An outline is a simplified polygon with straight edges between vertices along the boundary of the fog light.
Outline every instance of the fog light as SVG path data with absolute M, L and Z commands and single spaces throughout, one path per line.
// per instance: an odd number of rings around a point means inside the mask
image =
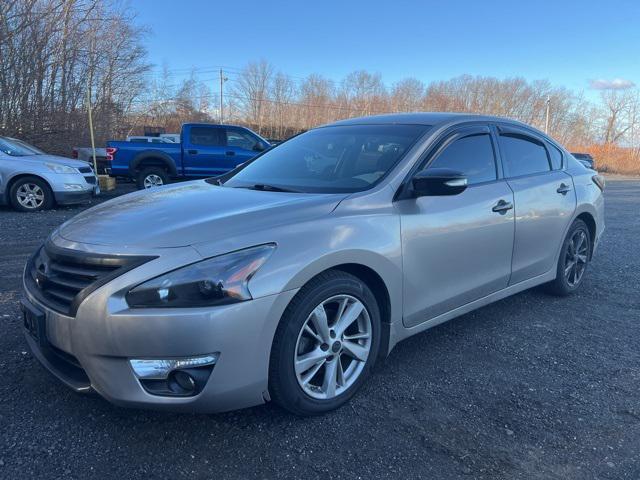
M 67 190 L 74 191 L 78 191 L 83 189 L 83 186 L 79 184 L 73 184 L 65 183 L 64 185 L 64 189 Z
M 154 380 L 162 380 L 166 379 L 172 371 L 214 365 L 219 357 L 219 353 L 217 352 L 208 355 L 184 358 L 164 359 L 131 359 L 130 363 L 135 374 L 139 379 Z
M 191 392 L 195 390 L 196 386 L 196 383 L 193 377 L 186 372 L 181 370 L 177 370 L 179 371 L 174 371 L 171 375 L 173 379 L 177 384 L 180 388 L 187 392 Z

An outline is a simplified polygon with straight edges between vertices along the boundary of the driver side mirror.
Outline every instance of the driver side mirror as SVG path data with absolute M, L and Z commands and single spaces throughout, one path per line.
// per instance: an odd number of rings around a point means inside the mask
M 456 195 L 463 192 L 468 187 L 468 181 L 466 176 L 461 172 L 445 168 L 428 168 L 417 173 L 412 179 L 412 192 L 414 197 Z
M 267 147 L 263 142 L 259 141 L 254 145 L 253 150 L 259 152 L 265 151 Z

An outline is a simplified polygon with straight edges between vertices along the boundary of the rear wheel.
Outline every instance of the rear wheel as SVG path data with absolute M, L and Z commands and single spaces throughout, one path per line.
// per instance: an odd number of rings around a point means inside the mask
M 51 208 L 54 201 L 53 194 L 48 184 L 42 179 L 35 177 L 23 177 L 15 182 L 10 189 L 10 200 L 13 207 L 18 210 L 22 211 L 31 212 Z
M 558 261 L 556 279 L 547 285 L 547 289 L 550 293 L 561 296 L 569 295 L 578 289 L 582 283 L 586 269 L 590 260 L 591 248 L 591 242 L 590 233 L 585 223 L 581 220 L 576 220 L 571 226 L 563 244 Z
M 378 354 L 380 341 L 380 315 L 376 300 L 368 287 L 356 277 L 340 271 L 329 271 L 318 276 L 302 288 L 285 311 L 275 336 L 270 360 L 269 389 L 273 400 L 281 406 L 299 415 L 309 415 L 320 414 L 339 407 L 352 397 L 370 373 Z
M 164 168 L 155 166 L 150 167 L 143 167 L 139 172 L 136 179 L 137 187 L 140 189 L 147 189 L 161 186 L 169 183 L 169 176 Z

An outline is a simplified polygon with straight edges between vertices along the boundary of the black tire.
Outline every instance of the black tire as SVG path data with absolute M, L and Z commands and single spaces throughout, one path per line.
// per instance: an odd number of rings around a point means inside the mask
M 304 416 L 321 414 L 340 407 L 352 397 L 371 373 L 380 348 L 381 328 L 380 312 L 375 298 L 370 289 L 357 277 L 341 271 L 327 271 L 317 276 L 304 286 L 292 300 L 285 311 L 276 332 L 271 352 L 269 371 L 269 390 L 272 400 L 282 407 L 295 414 Z M 368 356 L 360 373 L 351 385 L 338 395 L 330 399 L 317 399 L 306 393 L 300 385 L 296 376 L 294 362 L 298 337 L 307 319 L 316 306 L 337 295 L 348 295 L 360 301 L 364 306 L 369 316 L 371 327 L 371 342 Z
M 11 205 L 17 210 L 25 212 L 33 212 L 51 208 L 54 203 L 54 195 L 48 183 L 42 179 L 37 177 L 28 176 L 18 179 L 11 187 L 9 194 Z M 34 199 L 34 207 L 29 207 L 23 197 L 22 202 L 19 196 L 25 193 L 24 190 L 30 188 L 39 193 L 41 192 L 42 198 Z
M 548 293 L 558 296 L 566 296 L 575 292 L 582 284 L 587 267 L 591 258 L 591 237 L 587 225 L 580 219 L 574 221 L 569 230 L 563 243 L 558 260 L 555 279 L 544 286 Z M 586 258 L 583 264 L 579 259 L 578 262 L 582 269 L 579 278 L 574 282 L 571 281 L 574 277 L 570 276 L 576 271 L 571 269 L 569 278 L 565 273 L 567 268 L 569 268 L 569 261 L 573 255 L 575 259 L 575 254 L 571 251 L 572 247 L 572 239 L 583 238 L 586 245 L 580 249 L 586 253 L 584 255 Z
M 140 189 L 150 188 L 149 186 L 145 187 L 145 180 L 152 176 L 158 177 L 164 186 L 169 183 L 170 178 L 165 169 L 161 167 L 157 166 L 151 166 L 149 167 L 143 167 L 138 173 L 136 179 L 137 188 Z

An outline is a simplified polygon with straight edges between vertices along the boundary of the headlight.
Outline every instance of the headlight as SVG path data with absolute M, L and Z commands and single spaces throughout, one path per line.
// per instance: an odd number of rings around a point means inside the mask
M 75 168 L 60 164 L 49 163 L 45 163 L 44 165 L 51 170 L 56 173 L 78 173 L 78 172 Z
M 126 294 L 127 303 L 131 308 L 154 307 L 199 307 L 229 304 L 252 299 L 247 283 L 275 250 L 275 244 L 266 244 L 203 260 L 167 273 L 138 285 Z

